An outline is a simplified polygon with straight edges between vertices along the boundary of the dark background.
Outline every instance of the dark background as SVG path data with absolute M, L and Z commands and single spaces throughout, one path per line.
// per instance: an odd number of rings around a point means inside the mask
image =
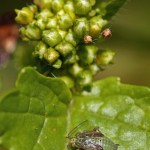
M 122 82 L 125 83 L 139 85 L 150 86 L 150 0 L 130 0 L 121 8 L 115 17 L 113 17 L 110 23 L 110 27 L 112 31 L 113 35 L 111 39 L 105 40 L 103 44 L 99 46 L 112 49 L 116 52 L 116 58 L 115 56 L 114 64 L 109 66 L 105 71 L 99 73 L 96 77 L 96 79 L 101 79 L 105 77 L 112 76 L 116 76 L 120 77 Z M 15 82 L 18 72 L 14 63 L 13 55 L 5 67 L 0 69 L 0 94 L 1 94 L 11 89 L 15 86 Z M 21 8 L 25 5 L 31 4 L 31 0 L 4 0 L 0 7 L 0 15 L 2 15 L 5 11 L 12 10 L 16 8 Z

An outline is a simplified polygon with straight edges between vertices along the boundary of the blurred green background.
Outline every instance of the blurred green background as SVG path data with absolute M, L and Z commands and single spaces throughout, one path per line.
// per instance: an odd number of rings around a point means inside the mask
M 112 31 L 113 37 L 108 40 L 106 40 L 99 46 L 112 49 L 116 52 L 116 56 L 113 65 L 111 65 L 105 70 L 101 72 L 97 75 L 95 79 L 101 79 L 105 77 L 112 76 L 116 76 L 120 77 L 122 82 L 130 84 L 150 86 L 150 0 L 130 0 L 120 9 L 116 16 L 113 17 L 110 23 L 110 27 Z M 15 82 L 18 72 L 16 65 L 16 61 L 14 61 L 14 56 L 11 56 L 11 58 L 4 67 L 0 68 L 0 95 L 11 89 L 15 86 Z M 25 5 L 31 4 L 31 0 L 5 0 L 0 7 L 0 15 L 7 11 L 12 10 L 16 8 L 20 8 Z M 17 55 L 23 51 L 21 45 L 25 46 L 26 49 L 29 49 L 30 45 L 24 44 L 18 44 L 17 49 Z M 29 55 L 25 50 L 23 55 Z

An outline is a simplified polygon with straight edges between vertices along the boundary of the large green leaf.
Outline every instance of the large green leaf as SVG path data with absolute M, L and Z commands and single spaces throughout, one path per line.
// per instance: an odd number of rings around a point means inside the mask
M 61 80 L 44 77 L 31 68 L 25 68 L 21 72 L 14 91 L 0 99 L 0 145 L 9 150 L 64 150 L 67 144 L 66 136 L 69 131 L 77 125 L 85 120 L 89 120 L 89 125 L 91 129 L 98 126 L 103 133 L 112 140 L 120 145 L 118 150 L 148 150 L 150 146 L 150 88 L 121 84 L 118 78 L 113 77 L 101 80 L 94 83 L 90 92 L 85 92 L 81 95 L 74 95 L 70 104 L 71 95 L 69 90 Z M 90 128 L 87 126 L 80 127 L 85 130 Z
M 149 150 L 150 146 L 150 88 L 121 84 L 118 78 L 111 77 L 113 78 L 109 78 L 99 81 L 95 82 L 92 88 L 91 93 L 84 93 L 84 96 L 75 96 L 72 103 L 71 116 L 73 125 L 83 121 L 84 120 L 90 120 L 91 126 L 99 127 L 102 132 L 107 136 L 120 145 L 118 150 Z
M 0 101 L 0 145 L 1 145 L 9 150 L 44 150 L 42 149 L 49 150 L 61 150 L 65 148 L 65 142 L 67 118 L 67 106 L 71 98 L 71 94 L 69 90 L 64 83 L 64 82 L 58 79 L 54 79 L 45 77 L 37 73 L 34 69 L 27 68 L 22 70 L 18 79 L 16 86 L 16 90 L 2 98 Z

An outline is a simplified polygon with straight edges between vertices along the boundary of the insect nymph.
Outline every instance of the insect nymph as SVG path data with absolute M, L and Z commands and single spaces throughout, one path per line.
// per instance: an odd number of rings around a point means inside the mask
M 112 32 L 111 32 L 110 28 L 107 28 L 101 32 L 102 37 L 105 38 L 110 38 L 112 36 Z
M 87 35 L 85 36 L 84 37 L 84 43 L 87 44 L 91 44 L 93 42 L 92 37 L 93 36 Z
M 110 139 L 103 135 L 99 129 L 97 128 L 92 129 L 94 130 L 90 130 L 79 132 L 72 137 L 68 137 L 70 140 L 68 146 L 70 149 L 77 150 L 116 150 L 118 149 L 118 145 L 113 143 Z

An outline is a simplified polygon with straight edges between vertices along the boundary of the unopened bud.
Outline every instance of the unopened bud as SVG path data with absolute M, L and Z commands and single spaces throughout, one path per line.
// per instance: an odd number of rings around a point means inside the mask
M 92 37 L 96 37 L 95 38 L 99 36 L 101 29 L 101 27 L 96 23 L 90 23 L 89 32 L 89 33 Z
M 60 15 L 58 16 L 58 20 L 59 28 L 63 30 L 66 30 L 73 25 L 73 21 L 71 17 L 67 14 L 62 14 L 64 15 Z
M 52 17 L 54 15 L 49 9 L 45 8 L 46 9 L 42 9 L 42 11 L 35 16 L 36 18 L 41 19 L 46 19 Z
M 69 30 L 67 36 L 66 34 L 65 40 L 70 43 L 74 46 L 76 46 L 79 42 L 77 38 L 76 39 L 72 30 Z
M 62 42 L 55 47 L 55 48 L 61 55 L 65 57 L 66 56 L 70 54 L 71 52 L 75 50 L 75 49 L 72 44 L 71 44 L 67 42 L 64 41 Z
M 81 87 L 83 87 L 91 85 L 93 78 L 91 72 L 87 70 L 84 71 L 83 70 L 77 78 L 77 84 Z
M 45 28 L 45 23 L 44 19 L 38 19 L 35 24 L 36 25 L 42 30 L 46 29 Z
M 45 43 L 41 42 L 39 42 L 35 48 L 35 50 L 34 55 L 40 57 L 38 58 L 43 59 L 44 55 L 44 54 L 47 50 L 47 45 Z
M 28 8 L 34 13 L 32 14 L 36 14 L 38 10 L 36 5 L 29 5 Z
M 42 9 L 45 8 L 50 8 L 51 6 L 51 1 L 53 0 L 34 0 L 34 3 L 38 6 L 40 6 L 38 7 Z
M 74 24 L 73 30 L 75 35 L 77 38 L 81 38 L 81 39 L 86 35 L 89 33 L 89 24 L 87 20 L 85 19 L 87 18 L 80 18 L 82 19 L 77 19 Z
M 83 64 L 87 64 L 85 65 L 89 64 L 92 64 L 96 56 L 97 50 L 98 52 L 98 47 L 94 45 L 85 45 L 87 46 L 83 46 L 79 47 L 78 53 L 80 60 L 80 62 Z
M 73 65 L 72 66 L 69 70 L 70 73 L 75 77 L 77 77 L 83 70 L 83 68 L 79 66 L 80 65 L 76 63 Z
M 57 28 L 57 21 L 56 17 L 54 18 L 48 18 L 46 22 L 46 29 Z
M 60 41 L 61 43 L 62 38 L 58 31 L 55 29 L 51 29 L 53 30 L 47 30 L 43 31 L 42 38 L 43 36 L 43 41 L 47 43 L 49 46 L 53 47 L 59 43 Z
M 99 65 L 93 64 L 89 66 L 90 72 L 91 70 L 92 75 L 96 75 L 96 73 L 100 70 L 98 66 Z
M 100 15 L 96 16 L 91 18 L 93 19 L 90 19 L 90 23 L 93 24 L 97 24 L 100 28 L 104 27 L 107 23 L 107 21 L 103 19 Z
M 34 12 L 32 12 L 32 10 L 28 7 L 23 7 L 21 10 L 15 9 L 15 11 L 17 15 L 15 19 L 19 24 L 23 24 L 24 25 L 28 24 L 32 22 L 34 17 Z
M 74 5 L 72 1 L 66 1 L 66 4 L 64 6 L 64 11 L 73 19 L 71 20 L 75 20 L 76 16 L 74 12 Z
M 76 63 L 79 59 L 78 55 L 77 55 L 75 50 L 73 51 L 66 57 L 65 56 L 64 64 L 72 64 Z
M 51 6 L 53 11 L 56 12 L 60 11 L 63 7 L 64 5 L 64 0 L 52 0 Z
M 65 30 L 57 29 L 57 30 L 60 35 L 62 39 L 64 39 L 67 33 L 67 31 Z
M 46 52 L 44 54 L 44 59 L 50 64 L 54 63 L 58 58 L 59 57 L 59 53 L 54 49 L 52 48 L 48 48 Z
M 74 0 L 75 12 L 77 15 L 85 15 L 91 10 L 92 6 L 90 2 L 90 0 Z
M 57 69 L 61 68 L 62 64 L 62 61 L 59 59 L 57 59 L 53 64 L 52 66 Z
M 65 2 L 64 8 L 65 12 L 70 13 L 70 12 L 74 12 L 74 6 L 73 1 L 66 1 L 66 4 Z
M 101 50 L 97 56 L 97 57 L 96 61 L 98 65 L 107 65 L 111 63 L 112 63 L 115 53 L 111 50 L 103 50 L 102 52 Z
M 22 33 L 20 34 L 27 38 L 31 40 L 40 40 L 41 38 L 41 30 L 33 24 L 30 24 L 25 27 L 27 28 L 21 28 L 20 32 Z

